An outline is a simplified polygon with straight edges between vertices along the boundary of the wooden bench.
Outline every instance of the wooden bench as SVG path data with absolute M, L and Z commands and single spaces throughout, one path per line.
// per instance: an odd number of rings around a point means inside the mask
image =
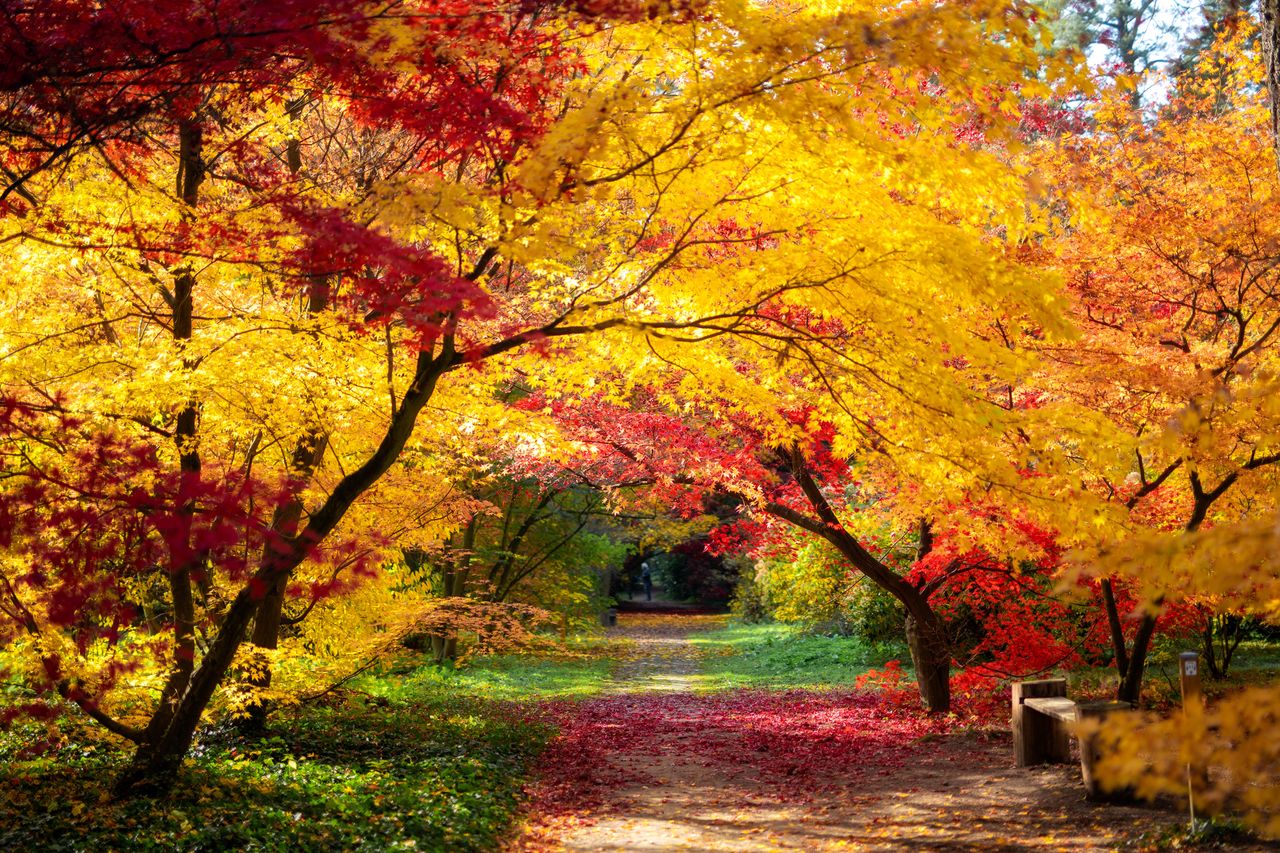
M 1094 702 L 1078 703 L 1066 697 L 1066 679 L 1047 679 L 1014 683 L 1012 689 L 1012 723 L 1016 765 L 1020 767 L 1049 763 L 1068 763 L 1070 759 L 1070 740 L 1075 724 L 1088 719 L 1103 719 L 1111 713 L 1131 710 L 1131 705 L 1123 702 Z M 1124 792 L 1105 792 L 1098 783 L 1094 770 L 1098 757 L 1093 738 L 1084 738 L 1080 744 L 1081 771 L 1088 798 L 1094 800 L 1124 798 Z

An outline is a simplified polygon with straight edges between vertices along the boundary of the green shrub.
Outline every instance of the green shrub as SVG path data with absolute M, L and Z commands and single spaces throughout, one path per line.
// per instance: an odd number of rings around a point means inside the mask
M 758 579 L 757 574 L 760 570 L 754 563 L 741 559 L 738 580 L 730 605 L 730 610 L 734 617 L 745 623 L 752 624 L 762 623 L 772 619 L 774 606 L 769 597 L 767 586 Z

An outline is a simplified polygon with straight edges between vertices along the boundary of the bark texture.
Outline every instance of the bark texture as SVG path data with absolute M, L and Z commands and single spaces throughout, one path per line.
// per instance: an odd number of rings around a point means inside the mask
M 1280 169 L 1280 57 L 1278 49 L 1280 45 L 1280 0 L 1263 0 L 1261 7 L 1262 21 L 1261 34 L 1265 67 L 1265 76 L 1270 112 L 1270 127 L 1273 149 L 1276 156 L 1278 172 Z

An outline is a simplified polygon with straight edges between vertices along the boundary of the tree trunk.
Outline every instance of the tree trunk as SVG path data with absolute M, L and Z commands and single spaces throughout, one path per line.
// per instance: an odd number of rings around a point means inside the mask
M 173 538 L 171 548 L 173 563 L 169 568 L 170 598 L 173 610 L 174 662 L 161 693 L 157 712 L 147 726 L 146 738 L 155 738 L 169 724 L 169 715 L 188 684 L 195 665 L 196 647 L 196 621 L 192 579 L 193 570 L 202 569 L 203 555 L 193 553 L 191 547 L 194 504 L 188 500 L 180 509 L 181 530 Z M 183 219 L 194 219 L 206 168 L 203 159 L 203 130 L 197 116 L 180 123 L 178 131 L 178 167 L 175 190 L 182 205 Z M 195 370 L 196 364 L 185 352 L 194 334 L 194 303 L 197 278 L 189 265 L 174 269 L 174 284 L 171 302 L 173 339 L 183 354 L 183 371 Z M 200 407 L 198 399 L 189 398 L 175 417 L 174 440 L 179 456 L 179 468 L 185 487 L 197 484 L 201 476 L 201 458 L 199 452 Z
M 432 634 L 430 637 L 433 661 L 437 666 L 456 659 L 457 653 L 457 634 Z M 447 568 L 442 571 L 442 595 L 447 598 L 460 597 L 465 594 L 466 570 L 456 568 Z
M 1280 0 L 1263 0 L 1261 5 L 1262 21 L 1261 33 L 1270 115 L 1270 129 L 1273 148 L 1280 170 Z
M 1244 638 L 1247 628 L 1245 617 L 1238 615 L 1225 615 L 1222 620 L 1225 622 L 1221 662 L 1220 667 L 1223 679 L 1227 676 L 1235 652 Z
M 1136 632 L 1127 669 L 1117 691 L 1117 699 L 1135 706 L 1139 704 L 1145 665 L 1145 660 L 1156 625 L 1156 617 L 1149 614 L 1144 614 Z
M 437 635 L 431 637 L 433 661 L 436 665 L 442 665 L 447 662 L 455 660 L 457 655 L 457 638 Z
M 923 621 L 909 614 L 906 619 L 906 635 L 921 697 L 926 708 L 931 712 L 946 712 L 950 710 L 950 694 L 949 681 L 951 656 L 949 639 L 941 620 L 935 616 L 932 620 Z
M 161 734 L 145 740 L 114 786 L 117 796 L 163 793 L 171 788 L 203 714 L 244 639 L 263 595 L 283 576 L 290 574 L 304 559 L 307 546 L 323 541 L 337 526 L 356 500 L 377 482 L 401 455 L 420 413 L 432 395 L 440 377 L 458 363 L 452 339 L 446 337 L 438 354 L 427 351 L 419 353 L 415 379 L 406 391 L 377 449 L 360 467 L 344 476 L 321 507 L 312 514 L 304 532 L 284 550 L 274 553 L 247 584 L 243 586 L 223 616 L 215 638 L 191 678 Z
M 1215 680 L 1221 680 L 1224 674 L 1220 669 L 1217 662 L 1214 632 L 1215 618 L 1212 614 L 1207 614 L 1205 625 L 1202 635 L 1203 655 L 1205 664 L 1211 677 Z
M 1228 674 L 1233 655 L 1245 635 L 1245 618 L 1235 614 L 1226 614 L 1219 616 L 1209 614 L 1206 618 L 1206 624 L 1203 634 L 1203 648 L 1204 660 L 1211 677 L 1215 680 L 1225 679 Z M 1220 647 L 1221 656 L 1217 655 Z
M 182 697 L 189 692 L 195 668 L 196 648 L 196 621 L 192 579 L 193 570 L 203 570 L 204 555 L 191 552 L 192 517 L 195 511 L 194 503 L 188 502 L 179 509 L 182 528 L 173 546 L 175 563 L 170 568 L 169 582 L 174 624 L 174 664 L 161 691 L 156 710 L 143 733 L 139 754 L 161 743 L 179 713 Z M 206 174 L 206 165 L 203 160 L 203 130 L 198 115 L 182 122 L 178 129 L 178 167 L 175 183 L 175 192 L 182 206 L 184 219 L 193 220 Z M 174 284 L 171 301 L 173 338 L 183 353 L 182 363 L 185 371 L 193 370 L 197 363 L 185 353 L 194 333 L 196 275 L 189 265 L 174 270 Z M 198 399 L 189 398 L 175 417 L 174 439 L 179 455 L 179 467 L 185 486 L 198 483 L 202 469 L 199 451 L 200 408 Z
M 1113 584 L 1110 578 L 1104 578 L 1100 585 L 1109 628 L 1114 658 L 1119 677 L 1123 680 L 1126 675 L 1129 660 L 1127 647 L 1123 632 L 1122 624 L 1114 594 Z
M 468 582 L 478 528 L 478 516 L 472 516 L 463 530 L 460 542 L 456 546 L 451 543 L 451 547 L 462 553 L 451 555 L 441 569 L 442 580 L 441 589 L 442 596 L 448 598 L 466 596 Z M 434 663 L 438 665 L 456 659 L 457 653 L 457 633 L 446 635 L 430 635 Z

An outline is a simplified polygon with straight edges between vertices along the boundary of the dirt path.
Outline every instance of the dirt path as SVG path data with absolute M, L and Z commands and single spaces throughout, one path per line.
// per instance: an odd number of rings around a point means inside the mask
M 616 631 L 633 642 L 634 655 L 620 665 L 606 695 L 577 706 L 565 720 L 565 734 L 552 752 L 541 792 L 535 795 L 535 820 L 515 847 L 524 850 L 617 851 L 929 850 L 1108 850 L 1143 837 L 1151 839 L 1180 816 L 1153 809 L 1094 805 L 1083 801 L 1077 768 L 1014 769 L 1009 739 L 941 732 L 921 738 L 910 715 L 886 712 L 869 693 L 698 694 L 700 653 L 686 638 L 709 623 L 707 619 L 631 616 Z

